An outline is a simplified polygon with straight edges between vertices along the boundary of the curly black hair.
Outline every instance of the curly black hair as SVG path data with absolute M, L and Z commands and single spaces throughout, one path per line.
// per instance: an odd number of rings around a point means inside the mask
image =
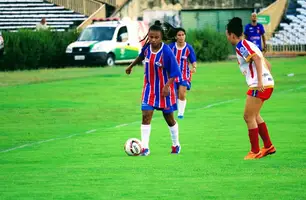
M 148 33 L 151 31 L 160 31 L 162 35 L 162 40 L 167 41 L 175 39 L 175 37 L 178 31 L 177 32 L 177 28 L 173 27 L 172 25 L 167 22 L 162 23 L 158 20 L 156 20 L 152 26 L 150 26 L 149 30 L 145 37 L 139 42 L 146 40 L 145 44 L 148 44 L 149 40 L 148 37 Z
M 235 17 L 231 19 L 227 25 L 227 30 L 229 34 L 233 33 L 234 34 L 238 37 L 242 36 L 243 30 L 242 19 L 238 17 Z

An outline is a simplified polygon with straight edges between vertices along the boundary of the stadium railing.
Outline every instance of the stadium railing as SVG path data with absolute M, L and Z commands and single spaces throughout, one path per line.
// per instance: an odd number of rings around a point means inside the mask
M 66 8 L 68 8 L 80 13 L 81 13 L 87 16 L 90 16 L 98 10 L 104 3 L 115 6 L 116 5 L 116 1 L 114 0 L 104 0 L 106 1 L 98 0 L 48 0 L 48 1 L 58 5 L 63 6 Z
M 278 44 L 280 45 L 274 45 L 270 44 L 266 46 L 268 50 L 266 53 L 269 55 L 274 56 L 272 55 L 279 56 L 293 56 L 302 55 L 306 55 L 306 45 L 301 44 L 289 45 L 284 45 Z
M 298 55 L 306 55 L 306 34 L 300 33 L 302 32 L 295 31 L 295 33 L 291 32 L 287 33 L 283 31 L 279 31 L 272 34 L 270 34 L 274 37 L 268 41 L 267 42 L 267 54 L 274 55 L 279 55 L 288 56 L 293 55 L 291 56 Z
M 96 18 L 105 18 L 106 14 L 106 8 L 104 3 L 103 5 L 92 14 L 84 21 L 77 27 L 78 32 L 79 31 L 81 30 L 90 24 L 91 24 L 93 19 Z

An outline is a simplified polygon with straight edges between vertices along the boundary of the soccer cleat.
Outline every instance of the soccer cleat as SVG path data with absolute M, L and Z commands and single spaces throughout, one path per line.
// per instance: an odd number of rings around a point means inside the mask
M 181 146 L 177 145 L 178 146 L 172 146 L 172 149 L 171 154 L 179 154 L 181 150 Z
M 143 152 L 139 155 L 142 156 L 148 156 L 150 154 L 150 150 L 147 148 L 145 148 L 141 151 Z
M 178 119 L 183 119 L 185 117 L 182 115 L 178 115 Z
M 268 148 L 263 147 L 261 150 L 261 157 L 264 157 L 270 154 L 272 154 L 276 153 L 276 150 L 274 146 L 272 145 Z
M 257 159 L 261 158 L 261 152 L 260 151 L 257 153 L 255 153 L 251 151 L 244 157 L 244 160 L 250 160 Z

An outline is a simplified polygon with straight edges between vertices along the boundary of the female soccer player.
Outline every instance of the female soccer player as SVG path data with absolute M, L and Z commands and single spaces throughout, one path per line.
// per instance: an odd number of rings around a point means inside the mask
M 244 114 L 244 119 L 247 125 L 251 147 L 251 151 L 245 156 L 245 160 L 261 158 L 268 155 L 277 152 L 271 141 L 266 124 L 260 114 L 260 110 L 265 100 L 268 100 L 273 92 L 274 82 L 270 69 L 270 64 L 267 63 L 262 53 L 256 45 L 246 40 L 242 40 L 241 38 L 243 30 L 242 21 L 239 17 L 233 17 L 227 25 L 226 35 L 228 40 L 231 44 L 236 46 L 236 53 L 241 72 L 246 76 L 246 81 L 249 87 L 247 94 L 247 96 Z M 260 135 L 264 143 L 264 147 L 260 150 L 258 133 Z
M 168 45 L 164 44 L 161 40 L 165 37 L 164 32 L 159 21 L 157 21 L 149 28 L 148 37 L 148 44 L 145 44 L 141 52 L 134 62 L 130 64 L 126 71 L 127 75 L 131 73 L 133 67 L 140 61 L 144 61 L 144 69 L 145 73 L 143 90 L 142 95 L 142 114 L 141 139 L 144 147 L 142 155 L 147 157 L 150 153 L 149 146 L 149 140 L 151 129 L 151 121 L 154 110 L 162 110 L 164 118 L 169 127 L 172 140 L 172 149 L 171 153 L 178 154 L 181 149 L 179 141 L 179 132 L 178 125 L 174 118 L 173 113 L 177 109 L 176 98 L 176 94 L 174 86 L 174 79 L 181 75 L 179 68 L 173 53 Z
M 179 95 L 178 104 L 178 117 L 179 119 L 183 119 L 187 101 L 186 100 L 186 91 L 191 89 L 191 73 L 195 73 L 196 71 L 196 56 L 192 47 L 190 44 L 186 43 L 185 38 L 186 40 L 186 31 L 182 28 L 176 28 L 176 37 L 175 35 L 176 42 L 169 44 L 170 48 L 171 48 L 175 55 L 182 74 L 183 75 L 175 80 L 178 84 L 179 85 L 178 92 L 179 90 L 178 97 Z M 189 61 L 192 65 L 192 69 L 190 73 L 189 65 Z

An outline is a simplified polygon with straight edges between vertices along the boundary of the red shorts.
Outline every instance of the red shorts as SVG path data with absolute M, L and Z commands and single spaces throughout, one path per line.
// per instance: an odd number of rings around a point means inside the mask
M 247 95 L 259 98 L 263 100 L 263 101 L 267 100 L 271 97 L 273 90 L 273 88 L 267 88 L 262 92 L 261 92 L 258 90 L 251 90 L 251 89 L 247 91 Z

